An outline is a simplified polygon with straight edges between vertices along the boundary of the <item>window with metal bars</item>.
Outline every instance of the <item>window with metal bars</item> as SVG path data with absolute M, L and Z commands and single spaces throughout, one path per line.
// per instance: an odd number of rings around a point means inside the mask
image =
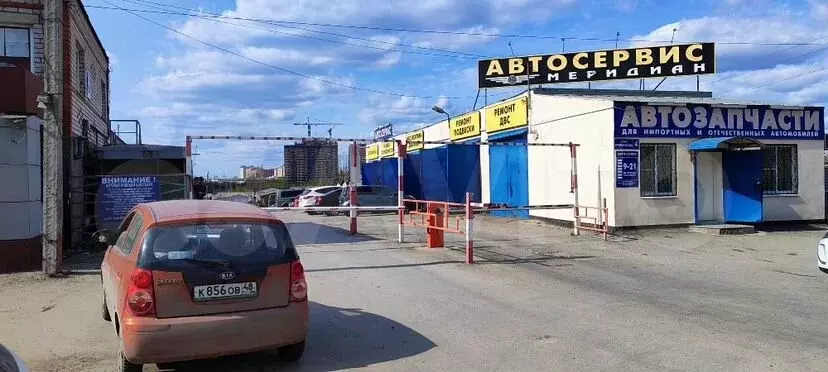
M 640 193 L 642 197 L 653 197 L 676 196 L 676 144 L 668 144 L 642 143 L 640 146 Z
M 798 153 L 796 145 L 766 145 L 764 149 L 763 188 L 764 195 L 773 195 L 798 194 Z
M 89 82 L 87 76 L 87 68 L 86 64 L 85 51 L 80 44 L 81 43 L 76 43 L 76 63 L 77 73 L 78 89 L 79 93 L 85 97 L 88 95 L 89 86 L 88 85 Z

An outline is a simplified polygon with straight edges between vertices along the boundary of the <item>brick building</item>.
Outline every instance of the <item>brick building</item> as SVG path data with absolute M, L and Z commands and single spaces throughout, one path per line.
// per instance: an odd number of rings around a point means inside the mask
M 80 0 L 63 0 L 62 24 L 60 38 L 63 51 L 62 59 L 46 62 L 44 56 L 44 33 L 43 0 L 0 0 L 0 86 L 4 87 L 0 93 L 0 149 L 3 159 L 11 159 L 0 167 L 0 178 L 11 181 L 0 184 L 0 230 L 0 272 L 40 267 L 42 225 L 41 156 L 41 140 L 42 112 L 37 108 L 36 97 L 43 93 L 44 66 L 55 66 L 55 71 L 62 71 L 63 91 L 54 96 L 63 99 L 63 120 L 61 126 L 63 132 L 64 198 L 63 247 L 79 237 L 85 223 L 83 219 L 86 195 L 84 191 L 84 161 L 87 151 L 111 143 L 120 142 L 109 126 L 109 58 Z

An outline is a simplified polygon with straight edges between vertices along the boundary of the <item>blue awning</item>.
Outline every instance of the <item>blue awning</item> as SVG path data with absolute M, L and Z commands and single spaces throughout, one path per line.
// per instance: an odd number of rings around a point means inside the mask
M 741 137 L 714 137 L 712 138 L 704 138 L 692 142 L 686 147 L 690 151 L 695 151 L 699 152 L 708 151 L 727 151 L 733 149 L 752 147 L 763 147 L 762 143 L 753 139 Z

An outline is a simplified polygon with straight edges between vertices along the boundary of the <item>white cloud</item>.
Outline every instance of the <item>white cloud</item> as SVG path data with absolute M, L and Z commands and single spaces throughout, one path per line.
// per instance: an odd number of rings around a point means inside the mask
M 374 126 L 383 123 L 393 123 L 395 127 L 416 124 L 437 122 L 442 119 L 441 114 L 434 113 L 431 108 L 436 105 L 451 113 L 453 107 L 447 97 L 440 97 L 435 100 L 430 100 L 414 97 L 405 96 L 391 99 L 384 97 L 376 97 L 372 100 L 370 108 L 365 108 L 360 111 L 359 116 L 360 122 L 365 125 Z M 398 128 L 394 132 L 400 132 Z
M 118 60 L 117 56 L 110 52 L 111 51 L 107 51 L 105 52 L 109 60 L 110 69 L 114 69 L 118 64 Z
M 241 74 L 222 72 L 192 72 L 174 71 L 163 75 L 149 76 L 140 84 L 147 94 L 161 96 L 167 93 L 185 93 L 204 88 L 226 88 L 234 86 L 244 85 L 264 82 L 278 80 L 280 76 L 273 76 L 258 74 Z
M 295 111 L 291 109 L 261 108 L 242 107 L 236 108 L 211 104 L 195 104 L 175 102 L 164 106 L 148 106 L 140 109 L 135 113 L 139 116 L 154 119 L 184 119 L 208 123 L 232 122 L 238 124 L 260 124 L 264 122 L 282 121 L 293 119 Z
M 824 2 L 824 0 L 808 0 L 811 8 L 810 9 L 811 15 L 815 18 L 819 20 L 828 20 L 828 3 Z
M 390 53 L 383 55 L 380 59 L 375 62 L 375 65 L 379 67 L 386 68 L 396 65 L 400 61 L 402 57 L 402 52 L 393 52 L 395 53 Z

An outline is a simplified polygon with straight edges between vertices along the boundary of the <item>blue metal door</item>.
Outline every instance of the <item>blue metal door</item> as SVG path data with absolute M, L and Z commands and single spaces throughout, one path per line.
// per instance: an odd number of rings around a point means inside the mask
M 526 146 L 514 145 L 507 146 L 489 146 L 490 162 L 490 191 L 492 203 L 504 203 L 510 206 L 523 206 L 528 205 L 528 152 Z M 492 216 L 526 219 L 530 218 L 528 210 L 518 210 L 516 211 L 498 211 L 492 212 Z M 526 136 L 517 137 L 509 137 L 498 140 L 512 142 L 526 142 Z
M 763 198 L 762 183 L 763 151 L 731 151 L 723 153 L 722 160 L 724 193 L 723 197 L 724 219 L 726 223 L 757 223 L 763 221 Z

